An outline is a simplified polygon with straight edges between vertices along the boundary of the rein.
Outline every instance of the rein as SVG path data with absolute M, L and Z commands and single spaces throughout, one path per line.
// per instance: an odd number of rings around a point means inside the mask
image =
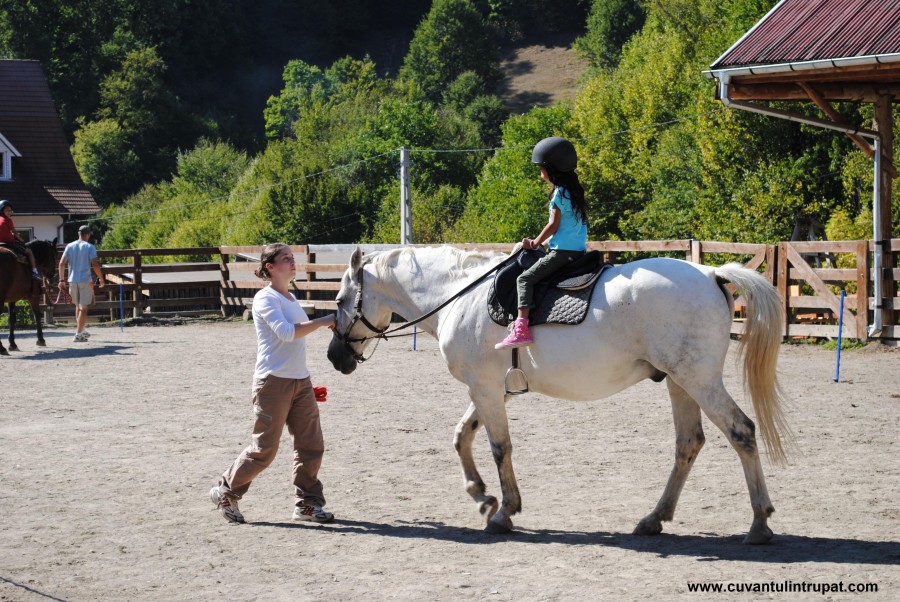
M 358 269 L 357 278 L 359 285 L 356 296 L 354 308 L 354 315 L 343 335 L 335 331 L 335 337 L 342 341 L 357 362 L 361 363 L 370 358 L 374 354 L 375 348 L 368 358 L 357 352 L 351 347 L 349 343 L 359 343 L 374 339 L 385 339 L 409 336 L 413 333 L 397 334 L 392 334 L 411 327 L 429 318 L 472 289 L 491 274 L 501 269 L 517 257 L 518 253 L 511 255 L 478 277 L 445 301 L 427 313 L 415 319 L 404 323 L 393 328 L 389 324 L 383 328 L 375 327 L 364 315 L 362 309 L 362 303 L 364 272 L 362 264 Z M 361 322 L 370 330 L 376 334 L 374 336 L 350 337 L 349 333 L 357 322 Z

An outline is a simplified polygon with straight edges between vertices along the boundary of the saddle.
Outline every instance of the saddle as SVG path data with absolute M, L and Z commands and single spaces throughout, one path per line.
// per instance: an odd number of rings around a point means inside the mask
M 21 244 L 7 243 L 0 243 L 0 253 L 4 252 L 13 254 L 16 260 L 20 263 L 30 265 L 27 255 L 22 250 L 23 246 Z
M 530 313 L 529 324 L 536 325 L 549 323 L 573 325 L 580 324 L 586 317 L 592 294 L 601 274 L 609 265 L 602 262 L 602 252 L 592 250 L 535 286 L 534 305 Z M 516 318 L 518 305 L 516 281 L 519 275 L 547 254 L 542 250 L 526 250 L 522 249 L 516 259 L 497 273 L 491 286 L 488 298 L 488 313 L 493 321 L 502 326 L 507 326 Z

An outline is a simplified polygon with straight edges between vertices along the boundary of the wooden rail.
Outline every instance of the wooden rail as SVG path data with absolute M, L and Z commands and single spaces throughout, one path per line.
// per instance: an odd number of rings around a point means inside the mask
M 783 336 L 837 337 L 841 289 L 846 293 L 843 317 L 844 337 L 865 339 L 877 304 L 871 296 L 873 241 L 783 242 L 775 245 L 688 240 L 653 241 L 591 241 L 588 247 L 602 252 L 607 261 L 615 263 L 618 259 L 651 255 L 674 255 L 696 263 L 718 265 L 734 260 L 762 273 L 780 292 L 785 313 L 782 329 Z M 217 247 L 165 249 L 134 249 L 97 251 L 109 285 L 104 289 L 97 289 L 98 297 L 89 314 L 117 320 L 121 310 L 134 317 L 175 313 L 183 314 L 220 312 L 227 316 L 244 312 L 265 282 L 254 276 L 261 246 L 227 246 Z M 297 245 L 291 247 L 297 260 L 297 275 L 293 285 L 296 295 L 310 312 L 336 310 L 335 297 L 340 288 L 340 275 L 345 271 L 347 258 L 358 245 Z M 881 338 L 899 338 L 900 296 L 882 300 L 887 318 Z M 900 281 L 900 238 L 889 241 L 895 265 L 885 266 L 886 278 Z M 73 305 L 51 305 L 46 298 L 42 307 L 49 320 L 75 315 Z M 453 246 L 466 250 L 510 252 L 513 244 L 461 244 Z M 742 333 L 744 301 L 738 296 L 733 332 Z M 359 245 L 365 251 L 394 248 L 398 245 Z M 185 257 L 209 257 L 207 261 L 177 262 Z M 46 297 L 55 300 L 57 291 L 52 289 Z M 836 256 L 843 265 L 839 267 L 831 263 Z

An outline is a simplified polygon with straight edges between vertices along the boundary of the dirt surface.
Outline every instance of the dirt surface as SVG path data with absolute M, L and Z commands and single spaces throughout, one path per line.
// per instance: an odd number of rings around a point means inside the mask
M 841 382 L 833 383 L 835 353 L 808 346 L 782 346 L 780 369 L 793 406 L 789 413 L 799 448 L 789 468 L 764 467 L 776 512 L 769 523 L 777 534 L 770 545 L 755 547 L 740 543 L 752 519 L 739 459 L 721 434 L 704 418 L 707 442 L 686 485 L 675 519 L 660 537 L 633 537 L 631 530 L 655 505 L 671 467 L 675 441 L 665 386 L 647 381 L 604 401 L 578 404 L 529 394 L 509 402 L 515 465 L 525 507 L 511 536 L 488 536 L 472 501 L 464 491 L 451 433 L 467 405 L 464 387 L 448 375 L 434 340 L 420 335 L 415 353 L 406 338 L 382 343 L 371 360 L 349 377 L 335 372 L 324 357 L 328 334 L 320 331 L 309 338 L 309 362 L 316 384 L 329 387 L 329 400 L 321 406 L 327 449 L 321 476 L 335 523 L 328 525 L 293 524 L 288 437 L 276 462 L 258 478 L 240 506 L 250 523 L 230 526 L 212 507 L 207 492 L 249 439 L 252 422 L 248 392 L 256 342 L 248 323 L 197 323 L 169 327 L 95 327 L 89 344 L 72 343 L 70 330 L 49 330 L 47 349 L 36 349 L 33 332 L 19 336 L 21 351 L 0 359 L 4 402 L 0 407 L 0 600 L 636 600 L 681 598 L 763 600 L 900 600 L 900 442 L 900 354 L 895 350 L 843 352 Z M 688 583 L 755 584 L 790 581 L 795 584 L 878 584 L 878 594 L 688 594 Z M 497 479 L 484 433 L 476 439 L 476 459 L 492 493 L 498 493 Z M 727 363 L 728 388 L 742 400 L 733 360 Z
M 545 107 L 554 105 L 561 101 L 574 99 L 579 88 L 579 79 L 587 66 L 586 62 L 579 58 L 571 46 L 577 36 L 573 34 L 558 34 L 545 37 L 540 40 L 528 41 L 501 49 L 500 71 L 503 75 L 498 87 L 498 93 L 513 114 L 525 113 L 534 107 Z

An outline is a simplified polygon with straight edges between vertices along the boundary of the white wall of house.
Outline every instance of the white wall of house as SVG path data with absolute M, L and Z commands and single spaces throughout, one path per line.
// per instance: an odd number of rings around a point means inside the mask
M 28 215 L 14 214 L 13 218 L 16 229 L 25 240 L 38 239 L 51 241 L 56 238 L 60 238 L 59 243 L 68 242 L 72 241 L 62 241 L 62 230 L 63 220 L 61 216 L 55 215 Z

